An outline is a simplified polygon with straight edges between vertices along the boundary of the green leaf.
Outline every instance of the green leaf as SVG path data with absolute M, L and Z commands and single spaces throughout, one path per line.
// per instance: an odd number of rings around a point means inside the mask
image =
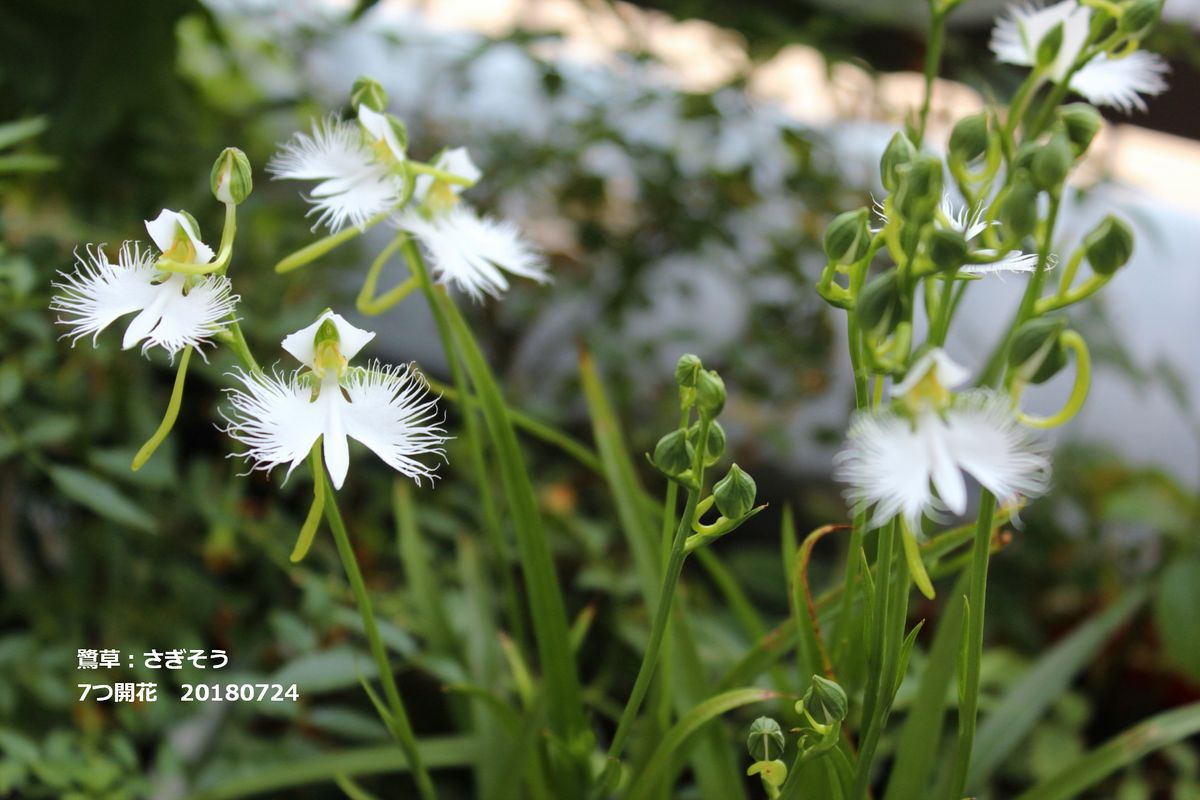
M 0 149 L 7 148 L 22 141 L 38 136 L 48 128 L 48 119 L 44 116 L 39 116 L 16 121 L 0 124 Z
M 1173 561 L 1166 567 L 1158 584 L 1154 600 L 1154 617 L 1164 647 L 1171 663 L 1194 680 L 1200 680 L 1200 632 L 1195 624 L 1196 613 L 1200 606 L 1200 555 L 1191 554 Z
M 284 665 L 271 678 L 271 682 L 285 685 L 296 684 L 302 694 L 312 694 L 344 689 L 358 684 L 362 678 L 374 678 L 378 671 L 369 655 L 344 646 L 331 649 L 303 656 Z
M 1063 769 L 1054 776 L 1019 796 L 1016 800 L 1072 800 L 1116 771 L 1140 760 L 1150 753 L 1200 732 L 1200 701 L 1149 718 L 1119 734 L 1083 757 Z
M 998 766 L 1004 763 L 1051 705 L 1060 698 L 1078 672 L 1091 662 L 1095 654 L 1117 628 L 1128 620 L 1147 598 L 1147 592 L 1143 586 L 1129 590 L 1108 609 L 1079 627 L 1033 663 L 1029 669 L 1005 694 L 982 723 L 974 746 L 967 783 L 968 788 L 983 786 Z
M 769 690 L 743 688 L 729 691 L 710 698 L 699 704 L 681 718 L 666 734 L 652 753 L 645 766 L 638 774 L 626 794 L 627 800 L 638 800 L 649 795 L 657 785 L 662 773 L 669 768 L 675 753 L 688 738 L 708 722 L 733 709 L 744 706 L 777 698 L 780 694 Z
M 88 472 L 74 468 L 60 465 L 50 465 L 47 470 L 52 480 L 63 494 L 77 503 L 114 522 L 147 533 L 154 533 L 156 525 L 153 517 L 140 506 L 129 499 L 108 482 Z

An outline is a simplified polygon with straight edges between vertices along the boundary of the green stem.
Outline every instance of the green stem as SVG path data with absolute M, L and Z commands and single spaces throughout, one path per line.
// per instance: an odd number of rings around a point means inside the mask
M 307 516 L 303 524 L 290 558 L 291 563 L 297 563 L 302 560 L 310 549 L 324 511 L 325 501 L 325 495 L 323 483 L 321 477 L 324 473 L 322 454 L 322 442 L 317 440 L 314 444 L 310 453 L 310 466 L 314 482 L 314 497 Z
M 870 650 L 868 656 L 868 678 L 862 715 L 864 733 L 860 746 L 855 771 L 855 780 L 851 798 L 866 798 L 869 794 L 869 783 L 872 764 L 881 733 L 884 693 L 889 690 L 884 674 L 893 636 L 888 624 L 890 603 L 892 599 L 891 584 L 895 525 L 890 523 L 878 530 L 874 604 L 871 620 Z
M 368 316 L 374 316 L 382 313 L 398 303 L 420 285 L 419 276 L 412 274 L 404 281 L 381 295 L 376 296 L 376 289 L 380 273 L 383 267 L 394 254 L 401 249 L 407 237 L 407 233 L 401 232 L 379 253 L 370 266 L 367 276 L 356 299 L 356 307 L 359 312 Z
M 322 473 L 326 498 L 325 514 L 333 534 L 337 549 L 360 612 L 371 653 L 374 659 L 392 718 L 388 726 L 412 768 L 421 800 L 434 800 L 436 793 L 429 775 L 422 761 L 415 735 L 399 693 L 383 642 L 380 636 L 368 592 L 339 510 L 333 488 L 327 475 Z
M 944 47 L 946 14 L 939 10 L 933 9 L 932 14 L 930 39 L 927 45 L 924 73 L 925 82 L 924 87 L 924 94 L 919 119 L 919 125 L 915 144 L 920 148 L 926 132 L 933 92 L 933 87 L 939 68 Z
M 945 800 L 958 800 L 962 797 L 971 760 L 976 728 L 985 614 L 986 586 L 996 498 L 985 490 L 982 494 L 973 547 L 969 580 L 966 634 L 960 679 L 958 734 L 956 755 Z
M 333 234 L 324 237 L 290 254 L 276 264 L 273 270 L 279 274 L 283 274 L 307 265 L 344 243 L 362 234 L 368 229 L 374 226 L 388 217 L 391 211 L 389 210 L 367 220 L 362 227 L 351 226 Z
M 175 424 L 181 404 L 187 370 L 193 348 L 189 345 L 183 349 L 181 360 L 177 372 L 171 396 L 163 418 L 157 430 L 138 451 L 133 460 L 131 466 L 132 471 L 136 472 L 145 464 L 169 434 Z
M 236 223 L 236 204 L 226 204 L 223 230 L 218 252 L 214 260 L 205 264 L 198 264 L 175 261 L 164 257 L 159 259 L 156 263 L 156 268 L 163 271 L 191 275 L 225 274 L 228 268 L 232 254 L 232 250 L 237 228 Z
M 608 752 L 609 766 L 606 774 L 612 775 L 643 699 L 658 666 L 660 649 L 671 613 L 675 590 L 686 557 L 685 542 L 690 533 L 703 485 L 705 446 L 712 421 L 702 415 L 697 440 L 701 444 L 696 449 L 692 470 L 695 480 L 694 487 L 689 487 L 684 511 L 676 528 L 664 574 L 650 637 L 629 698 L 623 710 Z
M 475 185 L 474 180 L 452 173 L 422 162 L 408 161 L 405 166 L 410 173 L 427 175 L 432 177 L 436 180 L 444 183 L 468 187 Z
M 239 323 L 236 319 L 232 318 L 228 321 L 227 335 L 221 338 L 230 346 L 241 361 L 255 373 L 261 373 L 261 369 L 250 350 Z

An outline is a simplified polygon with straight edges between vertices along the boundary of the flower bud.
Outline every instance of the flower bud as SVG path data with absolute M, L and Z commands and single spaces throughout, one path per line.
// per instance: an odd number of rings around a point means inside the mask
M 916 148 L 903 133 L 897 131 L 889 142 L 881 158 L 880 167 L 881 179 L 884 186 L 889 192 L 894 192 L 898 184 L 898 177 L 895 172 L 899 167 L 910 162 L 917 154 Z
M 895 195 L 895 205 L 904 219 L 921 224 L 930 217 L 942 197 L 943 177 L 942 162 L 936 157 L 929 154 L 920 154 L 908 163 L 897 168 L 898 186 Z
M 746 771 L 748 776 L 758 775 L 763 782 L 777 789 L 787 781 L 788 767 L 781 759 L 755 761 Z
M 677 385 L 681 388 L 694 388 L 696 384 L 696 376 L 702 369 L 702 362 L 698 357 L 692 354 L 685 354 L 679 358 L 675 370 L 675 380 Z
M 1064 24 L 1060 22 L 1043 35 L 1036 48 L 1036 66 L 1040 69 L 1045 69 L 1051 66 L 1057 58 L 1064 39 Z
M 1096 274 L 1110 276 L 1127 263 L 1132 254 L 1134 243 L 1133 231 L 1125 222 L 1112 215 L 1108 215 L 1090 232 L 1085 236 L 1083 242 L 1089 263 Z
M 1071 141 L 1063 130 L 1053 134 L 1049 140 L 1034 152 L 1030 166 L 1030 173 L 1034 182 L 1040 189 L 1049 190 L 1061 186 L 1065 180 L 1075 159 Z
M 753 509 L 756 496 L 756 484 L 752 477 L 738 467 L 735 462 L 726 475 L 712 487 L 716 506 L 721 515 L 732 522 L 742 519 Z
M 856 210 L 845 212 L 839 215 L 827 226 L 824 236 L 824 249 L 828 260 L 832 263 L 847 265 L 858 261 L 865 256 L 869 248 L 871 236 L 868 223 L 869 211 L 865 206 Z
M 800 707 L 806 710 L 814 719 L 823 724 L 829 724 L 844 720 L 848 712 L 848 701 L 846 693 L 838 683 L 815 674 L 812 677 L 812 682 L 800 701 Z
M 1038 191 L 1027 172 L 1021 171 L 1014 175 L 1012 187 L 1000 208 L 999 218 L 1009 234 L 1019 240 L 1034 233 L 1038 220 Z
M 1067 324 L 1067 318 L 1059 316 L 1035 318 L 1024 323 L 1015 332 L 1008 359 L 1010 368 L 1025 381 L 1036 384 L 1044 383 L 1065 367 L 1067 363 L 1067 354 L 1059 339 Z
M 747 740 L 747 746 L 750 756 L 756 761 L 770 761 L 782 755 L 786 744 L 786 739 L 779 723 L 771 718 L 763 716 L 754 720 L 751 726 Z
M 1119 20 L 1119 28 L 1120 32 L 1136 39 L 1140 39 L 1149 33 L 1158 20 L 1163 6 L 1163 0 L 1132 0 L 1124 9 Z
M 702 370 L 696 373 L 696 402 L 701 415 L 711 420 L 719 415 L 724 406 L 726 398 L 725 386 L 719 375 L 713 370 Z
M 986 152 L 989 141 L 989 117 L 986 111 L 963 118 L 956 123 L 951 133 L 949 141 L 949 153 L 965 162 L 969 162 L 981 156 Z
M 956 270 L 965 263 L 968 252 L 968 246 L 964 235 L 957 230 L 940 228 L 932 232 L 928 242 L 928 254 L 935 267 L 940 271 L 950 272 Z
M 1076 103 L 1062 107 L 1059 111 L 1059 117 L 1077 156 L 1085 152 L 1103 124 L 1102 117 L 1091 105 L 1084 103 Z
M 352 108 L 357 109 L 360 105 L 364 105 L 376 112 L 381 112 L 386 108 L 388 101 L 387 93 L 379 82 L 372 78 L 365 76 L 360 76 L 354 82 L 351 90 L 350 103 Z
M 228 205 L 239 205 L 249 196 L 253 187 L 251 166 L 244 152 L 235 147 L 226 147 L 214 162 L 210 176 L 211 190 L 218 201 Z
M 704 456 L 705 466 L 711 466 L 719 461 L 726 448 L 726 435 L 719 423 L 714 420 L 709 425 L 707 443 Z M 700 423 L 695 423 L 688 430 L 688 440 L 693 448 L 699 447 L 699 435 Z
M 679 476 L 691 469 L 694 457 L 694 450 L 685 432 L 681 430 L 676 430 L 662 437 L 656 445 L 652 459 L 655 467 L 668 476 Z
M 857 320 L 862 328 L 877 337 L 885 336 L 893 331 L 901 319 L 902 309 L 902 302 L 899 291 L 897 271 L 893 269 L 878 276 L 867 283 L 858 297 L 856 305 Z

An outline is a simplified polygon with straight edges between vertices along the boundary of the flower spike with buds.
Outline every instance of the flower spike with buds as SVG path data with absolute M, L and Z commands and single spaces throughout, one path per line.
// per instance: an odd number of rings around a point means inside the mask
M 836 456 L 837 478 L 849 484 L 848 497 L 876 508 L 871 525 L 877 528 L 899 513 L 914 533 L 920 531 L 921 516 L 944 510 L 961 515 L 967 508 L 966 486 L 962 473 L 967 472 L 1002 502 L 1040 495 L 1048 488 L 1049 459 L 1030 431 L 1019 422 L 1007 398 L 985 389 L 953 394 L 951 389 L 965 381 L 969 373 L 937 348 L 920 357 L 893 391 L 894 409 L 858 413 L 850 426 L 846 448 Z
M 1070 88 L 1097 105 L 1108 105 L 1129 113 L 1134 109 L 1145 111 L 1146 105 L 1142 95 L 1158 95 L 1167 88 L 1163 75 L 1169 68 L 1159 56 L 1141 50 L 1118 56 L 1100 51 L 1072 73 L 1073 66 L 1087 47 L 1094 10 L 1074 0 L 1064 0 L 1045 7 L 1025 4 L 1011 6 L 1007 14 L 998 20 L 992 34 L 990 48 L 1000 62 L 1032 67 L 1044 64 L 1048 77 L 1057 83 L 1067 80 Z
M 349 225 L 364 229 L 368 220 L 399 205 L 405 192 L 404 163 L 406 159 L 403 129 L 396 120 L 363 104 L 357 107 L 358 123 L 343 121 L 333 117 L 314 122 L 311 134 L 297 133 L 270 162 L 267 169 L 276 179 L 314 180 L 319 182 L 307 198 L 313 205 L 311 213 L 319 214 L 316 227 L 324 224 L 334 233 Z
M 161 271 L 156 265 L 159 256 L 135 242 L 124 243 L 114 264 L 100 247 L 90 247 L 80 256 L 75 273 L 61 273 L 63 280 L 53 284 L 57 291 L 50 308 L 65 315 L 57 320 L 71 329 L 66 335 L 74 340 L 91 335 L 92 339 L 120 317 L 138 311 L 126 329 L 122 345 L 126 350 L 140 343 L 143 351 L 159 345 L 173 357 L 186 347 L 205 344 L 225 327 L 224 321 L 232 314 L 238 301 L 228 278 L 220 275 L 192 276 Z M 213 260 L 213 250 L 201 240 L 194 220 L 187 213 L 164 210 L 156 219 L 145 222 L 147 232 L 165 257 L 202 265 Z
M 497 297 L 509 288 L 505 272 L 542 283 L 548 280 L 543 259 L 521 236 L 519 230 L 511 222 L 494 220 L 480 215 L 460 201 L 459 194 L 465 186 L 473 183 L 482 175 L 463 147 L 442 153 L 434 162 L 432 174 L 418 175 L 413 199 L 419 206 L 407 208 L 397 220 L 398 226 L 415 237 L 427 253 L 436 281 L 453 284 L 477 301 L 485 295 Z M 452 182 L 441 176 L 453 176 L 459 180 Z
M 412 366 L 383 366 L 374 361 L 365 368 L 347 366 L 349 362 L 376 334 L 355 327 L 339 315 L 327 310 L 311 325 L 284 338 L 281 346 L 305 366 L 290 375 L 234 372 L 245 389 L 228 389 L 233 411 L 225 431 L 248 449 L 242 455 L 254 462 L 254 469 L 269 470 L 286 463 L 289 475 L 307 456 L 320 438 L 326 467 L 335 489 L 342 488 L 349 465 L 348 438 L 356 439 L 377 454 L 389 466 L 420 484 L 422 478 L 433 478 L 435 471 L 414 457 L 430 453 L 445 457 L 441 445 L 448 439 L 440 423 L 435 397 L 430 397 L 423 377 Z

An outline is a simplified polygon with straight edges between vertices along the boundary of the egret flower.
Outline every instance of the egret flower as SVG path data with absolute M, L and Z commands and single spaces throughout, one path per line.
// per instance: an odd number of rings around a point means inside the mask
M 122 347 L 128 349 L 141 342 L 143 353 L 153 346 L 163 347 L 172 357 L 186 346 L 200 347 L 224 327 L 224 322 L 233 312 L 239 299 L 227 277 L 215 274 L 197 277 L 157 270 L 157 254 L 136 242 L 124 242 L 114 264 L 101 247 L 88 246 L 82 254 L 76 253 L 77 263 L 74 273 L 59 273 L 64 280 L 52 284 L 57 291 L 49 308 L 64 315 L 56 321 L 68 327 L 73 342 L 90 335 L 94 344 L 100 332 L 124 315 L 139 311 L 126 328 Z M 201 241 L 195 221 L 187 213 L 163 210 L 156 219 L 144 222 L 148 233 L 165 258 L 202 265 L 213 260 L 213 249 Z
M 967 379 L 968 371 L 951 360 L 943 351 L 934 349 L 918 360 L 891 392 L 896 401 L 892 409 L 858 412 L 851 423 L 846 447 L 835 457 L 837 479 L 849 484 L 848 499 L 875 507 L 871 525 L 878 527 L 900 513 L 913 531 L 919 531 L 921 517 L 947 510 L 958 516 L 967 510 L 967 490 L 963 472 L 969 474 L 1002 503 L 1039 495 L 1048 489 L 1050 460 L 1030 429 L 1020 424 L 1007 398 L 990 390 L 972 390 L 953 395 L 950 390 Z
M 971 241 L 983 233 L 989 227 L 1000 223 L 996 221 L 989 221 L 983 218 L 984 209 L 981 205 L 973 209 L 964 206 L 956 210 L 949 195 L 943 195 L 939 208 L 940 213 L 936 219 L 936 224 L 945 229 L 957 231 L 967 242 L 972 256 L 983 258 L 996 258 L 996 251 L 989 248 L 977 248 L 971 246 Z M 1033 272 L 1037 267 L 1038 255 L 1014 250 L 995 260 L 987 263 L 967 263 L 960 268 L 963 272 L 973 274 L 987 274 L 1003 272 Z
M 1063 27 L 1063 39 L 1056 58 L 1048 71 L 1048 77 L 1058 84 L 1062 81 L 1087 44 L 1093 9 L 1074 0 L 1065 0 L 1045 7 L 1028 4 L 1010 6 L 1006 15 L 999 18 L 992 32 L 990 47 L 999 61 L 1022 66 L 1036 65 L 1038 48 L 1044 37 L 1061 23 Z M 1093 104 L 1113 106 L 1128 114 L 1134 109 L 1145 111 L 1146 105 L 1142 95 L 1158 95 L 1168 87 L 1163 77 L 1169 66 L 1158 56 L 1141 50 L 1119 57 L 1100 52 L 1070 76 L 1068 86 Z
M 397 219 L 397 225 L 415 237 L 429 260 L 434 279 L 444 283 L 452 283 L 478 301 L 486 294 L 496 298 L 510 286 L 504 272 L 542 282 L 548 281 L 543 259 L 522 236 L 514 223 L 483 217 L 460 201 L 461 185 L 423 175 L 418 178 L 414 199 L 419 205 L 405 209 Z M 475 182 L 481 174 L 463 147 L 442 154 L 432 165 L 438 169 Z
M 267 169 L 276 179 L 314 180 L 319 182 L 307 198 L 313 207 L 310 212 L 319 215 L 314 229 L 324 224 L 334 233 L 350 224 L 363 229 L 369 219 L 398 206 L 403 198 L 404 178 L 400 166 L 406 159 L 404 141 L 392 118 L 361 104 L 357 111 L 357 122 L 348 122 L 332 117 L 314 122 L 311 134 L 297 133 L 269 163 Z
M 376 334 L 355 327 L 338 314 L 326 310 L 314 323 L 282 339 L 282 347 L 304 365 L 290 374 L 233 372 L 245 389 L 228 389 L 233 412 L 224 431 L 247 448 L 241 455 L 254 462 L 252 469 L 269 470 L 286 463 L 288 476 L 307 456 L 320 438 L 324 462 L 334 487 L 341 489 L 349 467 L 349 437 L 369 448 L 391 467 L 420 484 L 423 478 L 433 479 L 435 470 L 415 458 L 429 453 L 445 457 L 442 445 L 448 438 L 440 424 L 442 418 L 422 376 L 412 365 L 385 366 L 374 360 L 364 367 L 351 367 L 347 364 Z

